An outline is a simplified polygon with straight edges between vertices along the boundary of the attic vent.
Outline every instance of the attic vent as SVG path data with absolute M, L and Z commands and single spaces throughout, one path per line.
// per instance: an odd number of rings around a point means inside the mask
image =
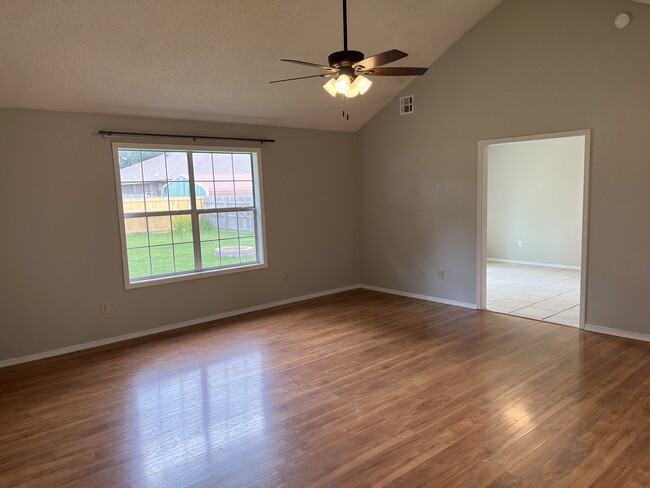
M 399 99 L 400 103 L 400 115 L 405 115 L 413 113 L 414 109 L 414 96 L 404 96 Z

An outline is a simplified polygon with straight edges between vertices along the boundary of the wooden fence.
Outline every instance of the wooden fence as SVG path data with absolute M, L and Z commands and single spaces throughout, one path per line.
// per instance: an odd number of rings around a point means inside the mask
M 190 197 L 157 197 L 146 199 L 146 207 L 147 211 L 188 210 L 188 212 L 191 207 Z M 160 217 L 149 217 L 149 232 L 169 232 L 171 229 L 171 222 L 168 216 Z M 125 230 L 126 234 L 140 233 L 147 231 L 147 225 L 146 218 L 135 218 L 125 219 Z M 144 203 L 142 199 L 124 199 L 123 204 L 124 214 L 140 212 L 145 212 Z M 205 208 L 204 197 L 197 197 L 197 208 Z M 191 219 L 189 216 L 180 216 L 175 218 Z

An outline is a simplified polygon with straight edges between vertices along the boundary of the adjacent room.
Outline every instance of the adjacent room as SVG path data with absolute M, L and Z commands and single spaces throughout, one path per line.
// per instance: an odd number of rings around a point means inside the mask
M 583 135 L 489 144 L 485 160 L 487 179 L 487 194 L 485 263 L 481 263 L 486 269 L 487 310 L 532 318 L 564 325 L 579 327 L 582 268 L 582 250 L 587 245 L 588 233 L 584 212 L 586 180 L 584 175 L 588 173 L 588 132 Z
M 650 1 L 644 0 L 422 0 L 135 1 L 3 0 L 0 4 L 0 436 L 0 487 L 262 487 L 650 487 L 650 321 L 644 305 L 650 290 L 650 164 L 650 60 Z

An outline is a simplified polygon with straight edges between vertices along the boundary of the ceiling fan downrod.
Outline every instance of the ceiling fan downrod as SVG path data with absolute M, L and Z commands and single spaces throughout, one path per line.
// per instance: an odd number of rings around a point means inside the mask
M 347 20 L 347 0 L 343 0 L 343 24 L 344 46 L 344 51 L 348 51 L 348 41 Z

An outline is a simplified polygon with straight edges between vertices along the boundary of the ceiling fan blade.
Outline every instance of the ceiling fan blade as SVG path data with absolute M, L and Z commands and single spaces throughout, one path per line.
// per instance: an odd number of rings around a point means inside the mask
M 395 49 L 387 51 L 369 57 L 362 60 L 357 63 L 353 64 L 353 68 L 358 69 L 369 69 L 391 63 L 398 60 L 408 56 L 408 54 L 398 50 Z
M 410 67 L 391 67 L 383 68 L 379 67 L 381 68 L 376 68 L 365 71 L 360 71 L 361 74 L 376 76 L 417 76 L 422 75 L 428 71 L 428 68 Z
M 316 78 L 329 77 L 334 76 L 334 73 L 326 73 L 324 74 L 323 74 L 307 76 L 292 78 L 279 80 L 270 81 L 269 83 L 276 83 L 290 81 L 305 79 L 312 78 Z
M 334 68 L 327 66 L 321 65 L 314 63 L 297 60 L 287 59 L 281 59 L 281 61 L 313 67 L 324 69 L 330 71 L 334 71 Z

